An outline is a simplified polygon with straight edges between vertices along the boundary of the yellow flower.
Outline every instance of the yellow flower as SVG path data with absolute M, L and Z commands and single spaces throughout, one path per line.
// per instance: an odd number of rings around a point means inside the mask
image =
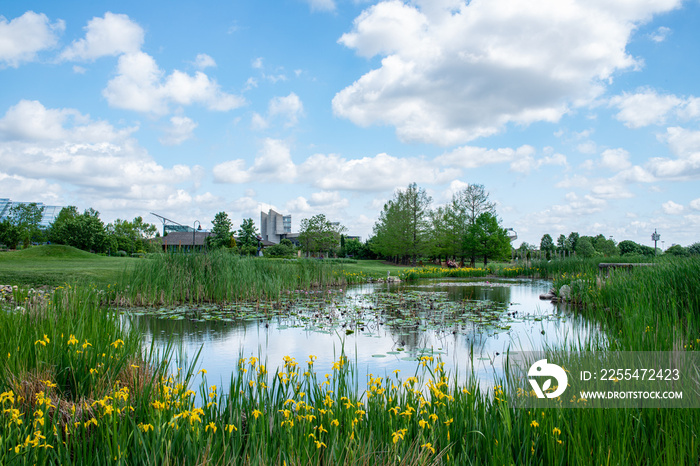
M 217 428 L 214 422 L 210 422 L 207 426 L 206 425 L 205 432 L 209 430 L 211 428 L 214 434 L 215 433 L 216 433 Z
M 335 427 L 339 426 L 339 421 L 337 419 L 333 419 L 330 423 L 332 426 L 337 426 Z
M 539 426 L 538 422 L 534 420 L 530 423 L 531 427 L 536 428 Z
M 256 420 L 261 414 L 262 416 L 262 412 L 256 409 L 256 410 L 253 411 L 252 414 Z
M 205 369 L 201 369 L 198 373 L 198 374 L 202 373 L 200 374 L 205 374 L 205 375 L 207 374 L 207 370 Z
M 561 430 L 560 429 L 555 427 L 553 430 L 553 435 L 559 435 L 561 434 Z
M 316 445 L 317 449 L 320 449 L 322 447 L 326 447 L 326 444 L 322 442 L 315 440 Z
M 235 431 L 239 430 L 234 426 L 236 425 L 231 424 L 227 424 L 225 428 L 225 430 L 229 433 L 230 433 L 235 430 Z
M 434 455 L 436 451 L 435 450 L 431 443 L 427 443 L 422 445 L 420 447 L 430 450 Z
M 111 343 L 110 345 L 114 346 L 115 349 L 118 349 L 120 344 L 122 346 L 124 345 L 124 341 L 120 339 L 117 339 L 117 340 Z
M 147 424 L 139 423 L 137 427 L 145 433 L 147 433 L 149 429 L 152 431 L 153 431 L 153 425 L 149 424 L 151 423 Z

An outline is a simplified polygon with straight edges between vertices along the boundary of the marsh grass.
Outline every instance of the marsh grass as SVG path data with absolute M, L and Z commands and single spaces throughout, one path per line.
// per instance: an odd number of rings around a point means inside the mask
M 139 261 L 132 269 L 124 273 L 118 283 L 117 301 L 122 305 L 147 305 L 176 303 L 229 302 L 260 299 L 275 300 L 285 291 L 331 286 L 339 286 L 362 281 L 360 277 L 345 273 L 337 262 L 309 259 L 277 260 L 243 257 L 224 251 L 213 251 L 206 254 L 166 254 L 156 255 L 149 259 Z

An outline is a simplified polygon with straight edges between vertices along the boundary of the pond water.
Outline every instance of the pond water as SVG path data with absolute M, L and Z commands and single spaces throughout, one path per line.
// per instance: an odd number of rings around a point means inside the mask
M 527 279 L 431 279 L 399 284 L 375 283 L 341 289 L 289 293 L 279 303 L 255 303 L 150 309 L 130 309 L 125 313 L 130 323 L 144 331 L 145 345 L 163 349 L 170 341 L 191 357 L 201 350 L 197 369 L 206 368 L 208 382 L 225 388 L 238 366 L 239 358 L 258 357 L 271 373 L 283 365 L 283 358 L 288 355 L 305 367 L 310 355 L 318 357 L 313 367 L 319 375 L 327 374 L 343 350 L 351 362 L 355 363 L 360 387 L 364 386 L 367 375 L 384 376 L 399 368 L 402 379 L 414 375 L 421 355 L 438 355 L 445 364 L 445 369 L 463 379 L 472 372 L 484 388 L 492 386 L 495 377 L 502 376 L 506 351 L 534 351 L 567 347 L 601 334 L 599 329 L 564 306 L 538 299 L 552 286 L 550 281 Z

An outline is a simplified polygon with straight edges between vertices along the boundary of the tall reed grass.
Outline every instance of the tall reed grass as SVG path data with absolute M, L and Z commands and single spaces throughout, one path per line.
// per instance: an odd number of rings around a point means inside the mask
M 318 287 L 345 285 L 361 279 L 343 273 L 340 265 L 334 262 L 310 259 L 276 260 L 243 257 L 223 251 L 213 251 L 206 254 L 163 254 L 138 262 L 131 270 L 125 271 L 117 285 L 117 299 L 119 303 L 130 305 L 149 305 L 171 303 L 229 302 L 245 300 L 276 299 L 285 291 Z

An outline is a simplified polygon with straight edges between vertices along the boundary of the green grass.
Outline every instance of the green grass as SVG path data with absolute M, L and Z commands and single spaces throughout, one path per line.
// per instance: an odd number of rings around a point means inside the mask
M 39 285 L 56 286 L 63 285 L 67 283 L 92 283 L 98 286 L 105 286 L 110 283 L 114 284 L 120 275 L 138 259 L 109 257 L 95 255 L 69 246 L 57 245 L 43 245 L 22 250 L 5 252 L 0 253 L 0 284 L 41 286 Z

